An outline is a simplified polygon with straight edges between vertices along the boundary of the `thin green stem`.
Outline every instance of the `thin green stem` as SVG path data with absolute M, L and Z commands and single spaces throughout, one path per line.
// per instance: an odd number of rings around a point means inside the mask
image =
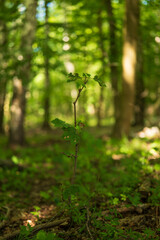
M 85 76 L 84 86 L 81 87 L 78 91 L 77 97 L 76 98 L 74 102 L 73 101 L 74 109 L 74 125 L 76 128 L 77 124 L 77 112 L 76 105 L 79 98 L 81 94 L 81 93 L 88 81 L 88 79 L 87 81 Z M 74 163 L 73 177 L 72 178 L 71 184 L 74 184 L 75 182 L 76 175 L 77 163 L 78 153 L 79 143 L 80 142 L 76 143 L 75 148 Z

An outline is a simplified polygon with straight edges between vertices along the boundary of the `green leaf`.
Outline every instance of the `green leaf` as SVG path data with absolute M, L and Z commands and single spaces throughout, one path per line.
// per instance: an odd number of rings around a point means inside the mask
M 40 196 L 47 200 L 50 198 L 50 195 L 46 192 L 41 191 L 40 194 Z
M 76 81 L 76 85 L 78 89 L 83 88 L 81 87 L 86 87 L 86 84 L 89 79 L 91 76 L 91 75 L 87 73 L 83 73 L 83 75 L 81 76 L 77 73 L 74 74 L 74 76 L 71 72 L 70 74 L 69 72 L 67 82 L 71 82 Z
M 42 231 L 39 231 L 36 237 L 36 240 L 43 240 L 47 239 L 46 233 L 45 232 L 41 230 Z
M 73 126 L 57 118 L 51 121 L 51 123 L 52 123 L 56 126 L 54 127 L 65 128 L 73 127 Z
M 78 142 L 79 138 L 79 136 L 75 128 L 73 127 L 70 127 L 62 129 L 64 130 L 64 131 L 63 135 L 64 139 L 69 140 L 71 143 L 76 144 Z
M 101 87 L 106 87 L 106 84 L 101 80 L 99 78 L 96 74 L 93 79 L 94 81 L 98 82 Z
M 27 237 L 29 235 L 33 228 L 29 225 L 29 222 L 26 228 L 26 226 L 20 226 L 20 236 L 26 236 Z
M 81 131 L 77 131 L 75 127 L 70 124 L 67 123 L 57 118 L 51 121 L 55 126 L 55 127 L 59 127 L 60 128 L 64 131 L 63 136 L 63 138 L 70 141 L 71 143 L 76 144 L 79 140 L 79 134 L 77 134 Z

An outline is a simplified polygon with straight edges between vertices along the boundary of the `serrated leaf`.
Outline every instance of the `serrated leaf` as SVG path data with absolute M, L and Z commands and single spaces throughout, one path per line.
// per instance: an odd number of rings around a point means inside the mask
M 74 127 L 71 127 L 63 129 L 64 131 L 63 135 L 64 139 L 69 140 L 71 143 L 76 144 L 79 140 L 79 134 L 78 136 L 76 129 Z
M 72 143 L 75 144 L 79 141 L 79 137 L 78 132 L 75 127 L 70 124 L 67 123 L 57 118 L 51 121 L 55 126 L 55 127 L 59 127 L 60 128 L 64 131 L 63 136 L 64 139 L 68 140 Z

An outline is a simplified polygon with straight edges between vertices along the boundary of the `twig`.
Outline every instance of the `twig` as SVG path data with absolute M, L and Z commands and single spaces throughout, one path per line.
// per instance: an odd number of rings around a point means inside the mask
M 63 152 L 61 153 L 69 158 L 75 158 L 75 155 L 71 154 L 67 154 Z
M 33 235 L 42 229 L 46 229 L 58 226 L 65 222 L 69 220 L 69 218 L 64 218 L 66 219 L 63 219 L 51 222 L 38 225 L 33 228 L 33 231 L 32 229 L 29 235 L 31 236 Z M 9 240 L 13 239 L 18 236 L 20 235 L 20 230 L 18 230 L 14 232 L 6 235 L 2 237 L 0 237 L 0 240 Z
M 156 206 L 156 225 L 159 226 L 159 216 L 158 218 L 159 212 L 159 208 L 160 207 Z
M 76 176 L 77 163 L 78 153 L 78 149 L 79 145 L 77 142 L 75 146 L 75 150 L 74 163 L 74 167 L 72 181 L 71 183 L 74 184 Z
M 89 228 L 89 211 L 87 207 L 85 207 L 87 212 L 87 218 L 86 227 L 89 234 L 92 240 L 94 240 L 94 239 Z
M 81 94 L 81 93 L 88 81 L 85 76 L 84 86 L 81 87 L 78 91 L 77 97 L 76 98 L 74 102 L 73 101 L 74 109 L 74 125 L 76 129 L 77 123 L 77 114 L 76 105 L 79 98 Z M 79 143 L 76 143 L 75 148 L 74 163 L 73 178 L 72 176 L 71 184 L 73 185 L 75 181 L 76 175 L 77 163 L 78 153 Z

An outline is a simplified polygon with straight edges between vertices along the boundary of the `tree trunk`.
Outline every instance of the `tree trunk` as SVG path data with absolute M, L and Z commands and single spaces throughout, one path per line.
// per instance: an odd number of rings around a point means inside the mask
M 30 80 L 31 63 L 32 55 L 32 45 L 34 40 L 36 24 L 36 14 L 37 0 L 25 0 L 25 4 L 26 10 L 24 23 L 22 31 L 21 43 L 20 47 L 21 55 L 20 53 L 21 63 L 18 65 L 17 70 L 17 76 L 14 77 L 13 82 L 13 95 L 11 103 L 11 114 L 9 138 L 11 144 L 23 145 L 25 141 L 24 130 L 25 111 L 26 107 L 26 100 L 25 95 L 27 90 L 27 86 Z
M 116 36 L 116 21 L 113 12 L 112 1 L 110 0 L 106 0 L 106 8 L 108 16 L 109 27 L 110 41 L 110 50 L 109 55 L 110 69 L 111 85 L 112 83 L 113 96 L 114 110 L 114 114 L 115 122 L 113 130 L 113 136 L 116 135 L 117 129 L 117 122 L 119 121 L 120 115 L 120 109 L 119 92 L 118 85 L 119 79 L 118 60 L 119 55 L 118 50 L 117 42 L 118 40 Z
M 26 89 L 23 85 L 23 84 L 22 80 L 17 77 L 14 77 L 13 82 L 13 95 L 11 105 L 11 116 L 10 129 L 9 136 L 10 144 L 21 145 L 23 145 L 25 140 L 24 135 L 24 120 L 25 116 L 26 98 L 25 100 Z
M 98 21 L 97 23 L 99 31 L 99 39 L 101 54 L 102 71 L 102 73 L 100 77 L 103 78 L 104 78 L 104 77 L 106 70 L 105 71 L 106 67 L 105 58 L 107 57 L 106 54 L 104 46 L 103 32 L 102 25 L 101 9 L 98 13 Z M 104 94 L 104 89 L 102 86 L 100 89 L 99 102 L 98 101 L 97 117 L 97 126 L 99 127 L 101 126 L 101 122 L 103 117 L 103 110 Z
M 141 43 L 139 43 L 138 46 L 138 53 L 137 66 L 136 83 L 135 103 L 135 120 L 134 125 L 137 126 L 144 126 L 144 122 L 145 104 L 145 98 L 144 94 L 145 88 L 144 88 L 143 71 L 143 55 L 141 47 Z
M 6 88 L 7 80 L 2 81 L 4 80 L 1 78 L 0 91 L 0 134 L 4 134 L 5 130 L 4 132 L 4 108 L 6 93 Z
M 134 125 L 137 126 L 144 126 L 144 120 L 145 102 L 144 94 L 145 88 L 144 89 L 143 71 L 143 53 L 141 35 L 141 30 L 139 25 L 138 28 L 138 44 L 137 49 L 138 47 L 137 56 L 137 66 L 136 79 L 135 104 L 135 120 Z M 140 8 L 139 6 L 138 18 L 138 22 L 140 22 Z
M 48 1 L 46 0 L 45 3 L 45 38 L 46 36 L 45 45 L 44 53 L 45 71 L 45 87 L 44 104 L 44 119 L 43 126 L 41 126 L 45 129 L 50 129 L 49 121 L 50 117 L 50 84 L 49 67 L 49 54 L 48 56 L 49 51 L 48 47 L 49 35 L 49 31 L 48 14 L 48 7 L 47 5 Z
M 138 19 L 139 0 L 126 0 L 126 15 L 124 31 L 123 55 L 122 58 L 122 85 L 121 106 L 121 115 L 117 125 L 118 125 L 116 136 L 118 137 L 127 136 L 129 135 L 130 128 L 134 110 L 134 106 L 135 84 L 136 75 L 137 57 L 137 46 L 138 26 L 139 22 L 138 24 L 139 17 Z
M 4 106 L 6 93 L 7 79 L 7 59 L 6 53 L 9 51 L 7 50 L 8 44 L 8 40 L 7 42 L 8 34 L 7 27 L 5 22 L 6 21 L 1 18 L 0 23 L 0 63 L 1 61 L 0 70 L 0 134 L 4 134 Z M 3 12 L 3 11 L 5 7 L 4 2 L 5 4 L 5 0 L 0 0 L 1 11 Z

